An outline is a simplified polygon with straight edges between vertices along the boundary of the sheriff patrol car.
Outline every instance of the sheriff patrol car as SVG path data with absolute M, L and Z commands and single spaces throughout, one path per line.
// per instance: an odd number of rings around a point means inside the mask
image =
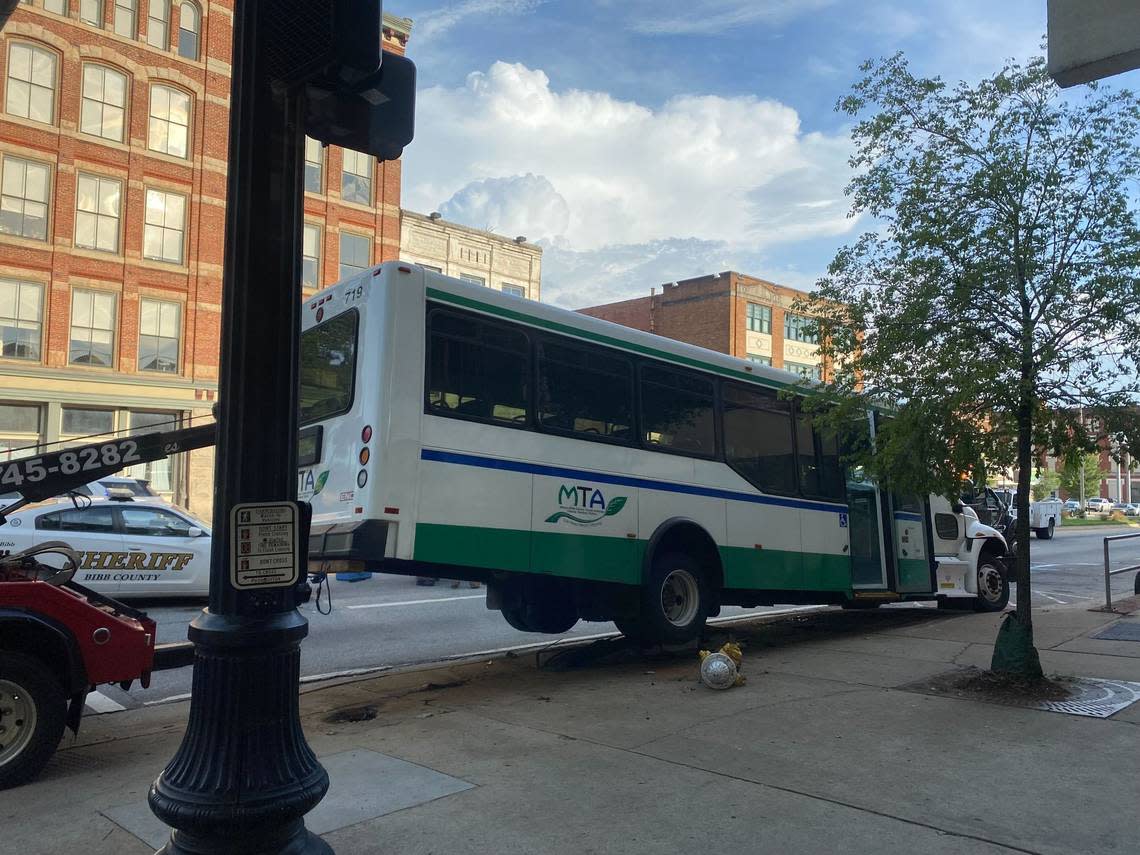
M 116 598 L 143 597 L 199 597 L 208 596 L 211 536 L 207 524 L 158 497 L 134 498 L 126 491 L 111 490 L 112 496 L 86 498 L 77 504 L 68 498 L 37 504 L 11 514 L 6 525 L 0 528 L 0 553 L 15 552 L 45 541 L 64 541 L 81 554 L 81 562 L 74 581 Z

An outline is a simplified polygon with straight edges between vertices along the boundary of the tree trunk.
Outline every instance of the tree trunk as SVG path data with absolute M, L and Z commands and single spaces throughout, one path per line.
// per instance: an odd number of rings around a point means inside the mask
M 1017 415 L 1018 435 L 1017 457 L 1018 485 L 1015 502 L 1017 514 L 1015 526 L 1016 554 L 1014 560 L 1014 579 L 1017 584 L 1016 613 L 1005 618 L 995 644 L 990 670 L 1012 673 L 1025 678 L 1041 678 L 1043 673 L 1033 639 L 1030 570 L 1030 483 L 1033 471 L 1033 437 L 1034 387 L 1033 362 L 1024 348 L 1019 387 Z

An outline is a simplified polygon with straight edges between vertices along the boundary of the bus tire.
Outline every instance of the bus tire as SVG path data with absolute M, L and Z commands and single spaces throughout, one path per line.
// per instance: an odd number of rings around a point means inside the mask
M 550 596 L 536 597 L 536 601 L 526 602 L 521 606 L 502 609 L 502 615 L 509 625 L 518 631 L 548 634 L 559 634 L 567 632 L 578 622 L 578 615 L 573 603 L 557 600 Z
M 1050 519 L 1048 526 L 1043 528 L 1039 528 L 1035 530 L 1035 534 L 1039 539 L 1048 540 L 1053 538 L 1055 527 L 1055 520 Z
M 992 554 L 983 554 L 979 559 L 977 578 L 978 593 L 974 602 L 974 612 L 1000 612 L 1009 604 L 1010 588 L 1007 569 L 1003 560 Z
M 0 790 L 26 783 L 37 775 L 55 752 L 64 731 L 67 709 L 67 698 L 64 688 L 51 671 L 38 658 L 0 650 L 0 771 Z
M 710 597 L 707 578 L 695 559 L 683 553 L 668 553 L 655 559 L 640 594 L 640 615 L 635 619 L 624 619 L 616 623 L 625 636 L 644 642 L 679 645 L 686 644 L 699 638 L 706 622 Z
M 880 601 L 856 600 L 849 600 L 841 603 L 841 608 L 845 610 L 868 610 L 877 609 L 882 604 Z

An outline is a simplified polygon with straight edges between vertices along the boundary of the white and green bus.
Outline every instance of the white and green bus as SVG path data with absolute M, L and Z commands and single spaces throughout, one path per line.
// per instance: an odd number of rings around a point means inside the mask
M 780 390 L 798 388 L 799 376 L 449 278 L 410 264 L 392 261 L 335 284 L 306 301 L 302 322 L 299 498 L 313 504 L 310 569 L 371 571 L 487 582 L 487 603 L 521 631 L 563 633 L 579 620 L 615 621 L 624 633 L 657 642 L 689 642 L 721 607 L 823 602 L 863 608 L 890 601 L 924 599 L 1001 609 L 1009 595 L 1001 536 L 948 505 L 894 496 L 845 476 L 836 440 L 814 429 L 811 416 Z

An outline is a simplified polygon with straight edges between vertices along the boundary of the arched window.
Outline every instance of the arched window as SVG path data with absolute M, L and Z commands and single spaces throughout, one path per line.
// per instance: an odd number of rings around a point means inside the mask
M 58 57 L 54 52 L 34 44 L 18 42 L 9 42 L 6 96 L 6 113 L 46 124 L 55 124 L 55 103 L 57 80 Z
M 123 143 L 129 83 L 126 75 L 108 67 L 92 64 L 83 64 L 80 123 L 80 132 Z
M 179 35 L 178 52 L 180 56 L 194 60 L 199 59 L 199 51 L 201 20 L 201 13 L 199 7 L 194 3 L 187 0 L 180 5 Z

